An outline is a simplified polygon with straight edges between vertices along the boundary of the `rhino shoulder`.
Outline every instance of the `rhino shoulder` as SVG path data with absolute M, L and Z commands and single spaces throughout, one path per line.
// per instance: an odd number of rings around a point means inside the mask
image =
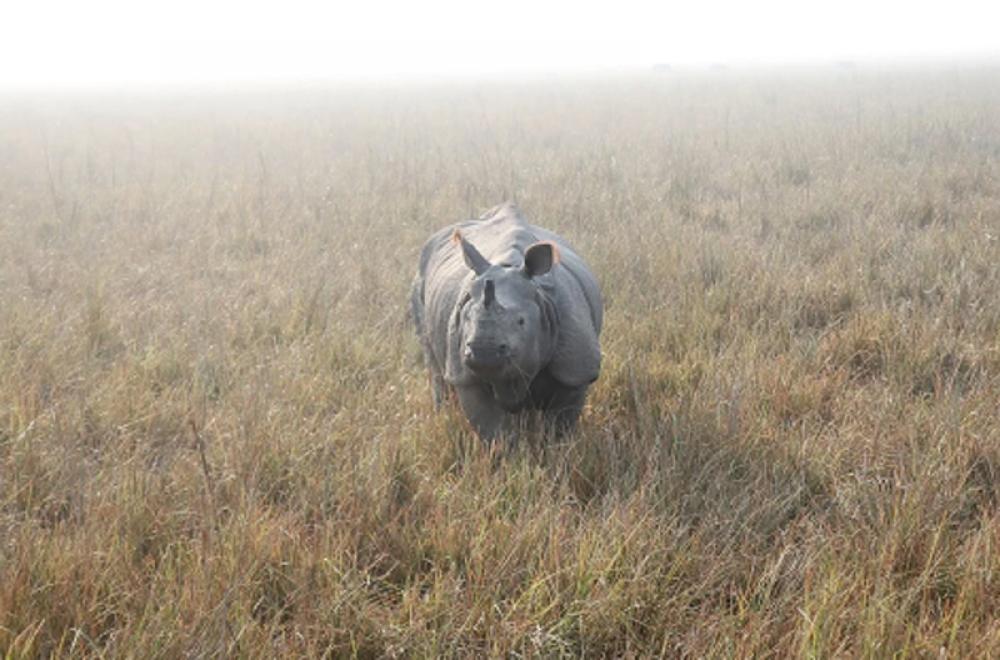
M 601 353 L 599 339 L 603 317 L 603 310 L 600 292 L 592 275 L 586 270 L 581 271 L 568 262 L 554 274 L 556 280 L 553 294 L 558 312 L 559 324 L 558 337 L 549 370 L 554 378 L 565 385 L 577 387 L 592 383 L 599 377 L 601 362 Z

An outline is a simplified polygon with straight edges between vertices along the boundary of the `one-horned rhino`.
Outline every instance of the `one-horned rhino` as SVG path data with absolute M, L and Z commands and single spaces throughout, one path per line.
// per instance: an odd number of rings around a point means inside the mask
M 468 420 L 481 438 L 488 441 L 512 430 L 513 413 L 532 409 L 541 410 L 559 432 L 574 427 L 583 406 L 588 388 L 599 376 L 601 357 L 599 339 L 604 309 L 598 282 L 584 261 L 563 238 L 545 229 L 528 223 L 515 205 L 509 203 L 497 207 L 480 217 L 441 229 L 424 244 L 411 295 L 411 312 L 430 372 L 435 406 L 439 406 L 448 388 L 453 389 Z

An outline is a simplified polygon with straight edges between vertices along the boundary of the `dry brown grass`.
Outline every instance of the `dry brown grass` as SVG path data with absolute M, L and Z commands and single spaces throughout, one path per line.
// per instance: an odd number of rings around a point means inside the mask
M 904 656 L 1000 655 L 1000 568 L 997 481 L 1000 459 L 1000 73 L 956 71 L 670 75 L 602 80 L 204 94 L 7 97 L 0 100 L 0 644 L 12 658 L 34 654 L 116 656 L 437 655 Z M 404 309 L 418 249 L 430 231 L 514 196 L 534 220 L 565 234 L 591 262 L 606 292 L 605 365 L 575 437 L 557 446 L 533 435 L 513 453 L 494 457 L 478 446 L 454 409 L 436 416 Z

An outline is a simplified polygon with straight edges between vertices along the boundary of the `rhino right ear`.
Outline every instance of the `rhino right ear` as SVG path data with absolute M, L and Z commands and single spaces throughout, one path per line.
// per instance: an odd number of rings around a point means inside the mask
M 542 275 L 549 272 L 560 260 L 560 254 L 557 245 L 550 241 L 541 241 L 528 246 L 524 254 L 524 271 L 528 277 L 534 277 Z
M 467 266 L 471 269 L 478 275 L 482 275 L 486 270 L 490 268 L 490 264 L 473 245 L 466 240 L 457 228 L 452 235 L 451 241 L 459 246 L 462 252 L 463 258 Z

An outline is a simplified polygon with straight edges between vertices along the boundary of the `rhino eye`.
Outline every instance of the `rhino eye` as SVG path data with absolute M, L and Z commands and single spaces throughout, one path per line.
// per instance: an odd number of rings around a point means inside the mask
M 524 317 L 519 317 L 518 320 L 518 324 L 519 326 L 523 326 L 525 324 L 525 320 Z

